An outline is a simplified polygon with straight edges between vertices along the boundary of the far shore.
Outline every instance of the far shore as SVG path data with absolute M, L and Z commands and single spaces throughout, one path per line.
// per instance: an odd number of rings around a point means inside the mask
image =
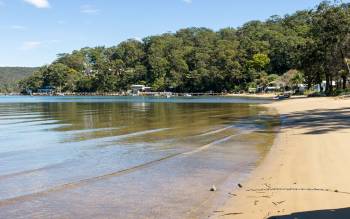
M 279 94 L 277 93 L 259 93 L 255 94 L 249 93 L 180 93 L 160 92 L 154 92 L 150 93 L 141 93 L 135 96 L 161 96 L 159 97 L 171 95 L 172 96 L 182 96 L 189 97 L 194 96 L 192 97 L 205 96 L 220 96 L 233 97 L 250 98 L 254 98 L 271 99 L 277 96 Z M 132 94 L 120 93 L 107 92 L 105 93 L 100 93 L 94 92 L 96 93 L 55 93 L 51 94 L 41 93 L 33 93 L 32 97 L 33 96 L 133 96 Z M 31 96 L 29 95 L 25 95 L 18 93 L 0 93 L 0 96 Z
M 349 141 L 350 131 L 350 98 L 342 98 L 324 97 L 320 98 L 293 98 L 289 100 L 274 102 L 264 106 L 278 110 L 281 117 L 282 126 L 273 146 L 267 156 L 260 165 L 245 182 L 241 182 L 239 186 L 234 185 L 233 191 L 228 196 L 228 200 L 225 205 L 215 211 L 211 218 L 258 219 L 268 218 L 272 219 L 297 218 L 350 218 L 350 176 L 349 172 L 350 160 L 350 145 Z

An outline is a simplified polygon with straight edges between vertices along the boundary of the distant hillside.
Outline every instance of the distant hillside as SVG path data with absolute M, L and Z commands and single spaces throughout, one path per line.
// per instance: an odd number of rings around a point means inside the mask
M 33 72 L 37 70 L 39 68 L 31 67 L 0 67 L 0 92 L 9 92 L 16 91 L 16 82 L 26 77 L 30 76 Z

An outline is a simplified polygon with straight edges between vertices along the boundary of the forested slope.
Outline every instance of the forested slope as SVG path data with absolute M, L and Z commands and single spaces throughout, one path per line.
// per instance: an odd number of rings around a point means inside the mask
M 226 28 L 216 31 L 205 28 L 193 28 L 181 29 L 176 32 L 147 37 L 140 41 L 131 39 L 112 47 L 83 48 L 68 54 L 60 54 L 57 59 L 51 65 L 42 67 L 31 77 L 21 83 L 22 89 L 30 88 L 34 91 L 43 86 L 50 85 L 58 88 L 63 91 L 91 92 L 100 91 L 104 92 L 121 91 L 128 89 L 131 84 L 142 84 L 150 86 L 156 91 L 197 92 L 206 92 L 239 91 L 254 87 L 265 87 L 269 84 L 288 71 L 295 69 L 302 74 L 304 82 L 310 85 L 320 83 L 323 79 L 327 81 L 326 93 L 331 94 L 335 89 L 330 81 L 339 81 L 337 90 L 340 83 L 344 89 L 348 84 L 349 70 L 346 64 L 350 57 L 350 12 L 349 5 L 324 2 L 310 10 L 299 11 L 283 17 L 273 16 L 265 21 L 251 21 L 238 28 Z
M 16 91 L 16 85 L 18 81 L 23 79 L 32 75 L 34 71 L 38 70 L 38 68 L 26 67 L 0 67 L 0 92 L 7 92 Z

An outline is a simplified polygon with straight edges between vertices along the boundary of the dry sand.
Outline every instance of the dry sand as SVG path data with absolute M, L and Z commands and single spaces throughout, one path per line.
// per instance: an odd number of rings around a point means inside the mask
M 350 99 L 320 98 L 300 98 L 277 102 L 266 105 L 275 108 L 281 115 L 282 127 L 269 154 L 246 182 L 241 183 L 243 187 L 233 190 L 227 203 L 221 208 L 214 212 L 213 218 L 242 218 L 246 219 L 279 218 L 289 218 L 294 219 L 313 218 L 318 219 L 327 218 L 350 218 Z

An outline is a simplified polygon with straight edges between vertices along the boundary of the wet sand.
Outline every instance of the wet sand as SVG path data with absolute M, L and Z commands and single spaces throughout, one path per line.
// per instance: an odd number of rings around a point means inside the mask
M 282 127 L 271 150 L 262 163 L 245 182 L 241 182 L 242 188 L 236 187 L 231 193 L 229 200 L 220 208 L 215 211 L 211 218 L 243 218 L 247 219 L 262 218 L 322 218 L 350 218 L 350 176 L 349 172 L 350 160 L 350 99 L 324 98 L 301 98 L 266 104 L 266 106 L 277 110 L 281 114 Z

